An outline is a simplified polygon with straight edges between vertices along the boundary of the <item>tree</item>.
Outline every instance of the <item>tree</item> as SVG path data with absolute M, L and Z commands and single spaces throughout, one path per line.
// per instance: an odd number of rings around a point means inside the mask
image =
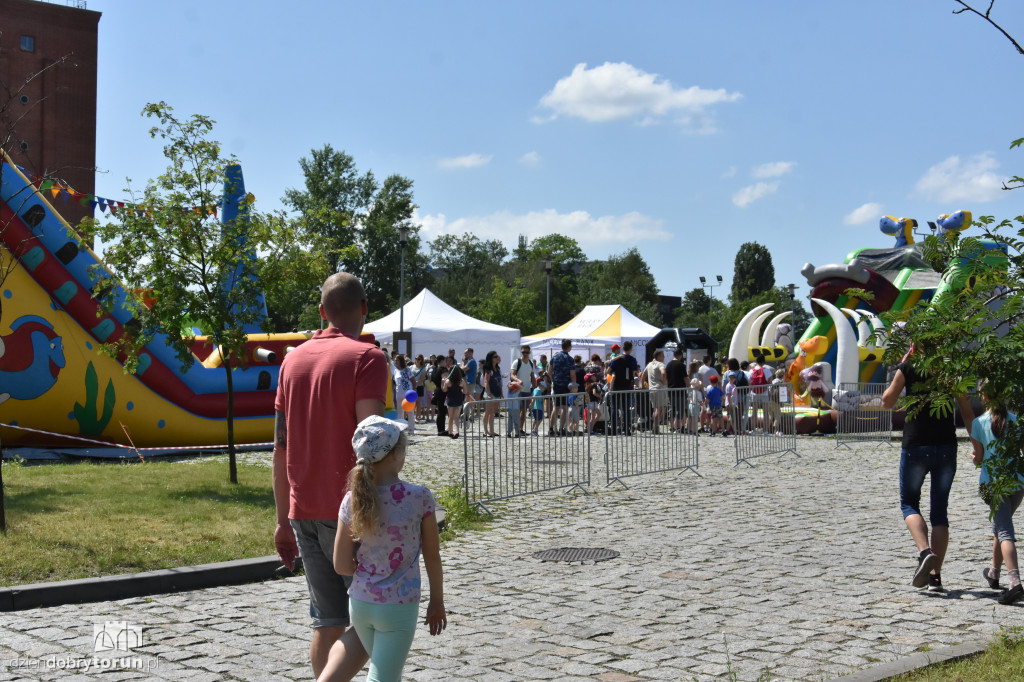
M 419 226 L 412 224 L 411 219 L 416 207 L 413 197 L 413 180 L 393 173 L 380 184 L 371 170 L 360 175 L 352 156 L 327 144 L 323 148 L 311 150 L 311 158 L 302 157 L 299 162 L 304 174 L 304 190 L 290 189 L 285 192 L 284 203 L 299 212 L 304 229 L 311 238 L 321 237 L 328 252 L 329 272 L 345 271 L 359 278 L 368 292 L 369 320 L 379 317 L 396 307 L 400 299 L 401 252 L 399 229 L 404 226 L 410 230 L 405 252 L 407 293 L 426 282 L 427 263 L 420 251 Z M 301 300 L 305 292 L 292 292 L 287 298 Z
M 365 215 L 358 216 L 355 255 L 342 259 L 344 268 L 361 280 L 366 290 L 372 319 L 385 315 L 398 307 L 401 287 L 401 263 L 402 259 L 399 228 L 408 228 L 408 241 L 405 248 L 406 302 L 411 293 L 425 282 L 428 264 L 424 255 L 420 253 L 421 240 L 418 226 L 410 222 L 416 206 L 413 202 L 412 180 L 399 175 L 392 175 L 387 177 L 375 195 L 373 204 Z
M 775 274 L 770 251 L 764 246 L 755 242 L 746 242 L 740 246 L 735 257 L 733 282 L 730 297 L 732 301 L 741 301 L 771 290 L 775 283 Z
M 319 287 L 330 273 L 325 251 L 314 246 L 297 242 L 284 246 L 279 262 L 287 276 L 264 282 L 264 289 L 267 305 L 269 330 L 277 332 L 318 329 L 321 324 L 318 308 L 320 297 Z
M 1024 394 L 1019 389 L 1021 368 L 1024 363 L 1024 215 L 998 222 L 992 216 L 981 216 L 974 221 L 982 228 L 982 238 L 954 233 L 946 237 L 928 236 L 924 248 L 925 257 L 950 285 L 929 303 L 920 305 L 905 314 L 891 313 L 884 315 L 890 329 L 889 346 L 884 360 L 891 364 L 897 363 L 912 341 L 915 350 L 908 360 L 927 377 L 924 393 L 902 398 L 900 403 L 912 413 L 930 403 L 932 412 L 949 414 L 953 410 L 955 397 L 971 392 L 980 384 L 985 384 L 984 393 L 1004 404 L 1009 411 L 1024 416 Z M 1024 475 L 1024 429 L 1019 422 L 1008 426 L 996 443 L 996 455 L 984 461 L 992 481 L 981 490 L 983 498 L 995 507 L 1019 487 L 1017 475 Z M 981 238 L 1005 245 L 1005 259 L 994 257 L 1002 254 L 983 245 Z M 1024 180 L 1015 176 L 1006 189 L 1019 188 Z M 1024 145 L 1023 138 L 1013 141 L 1012 148 Z
M 304 176 L 305 190 L 287 189 L 283 199 L 284 203 L 299 213 L 307 231 L 324 239 L 329 248 L 328 261 L 331 273 L 337 272 L 343 256 L 342 250 L 356 242 L 356 230 L 351 220 L 368 209 L 377 190 L 376 181 L 371 171 L 361 175 L 357 171 L 353 157 L 342 151 L 335 151 L 329 143 L 322 148 L 312 150 L 310 158 L 303 157 L 298 161 Z
M 598 305 L 607 304 L 616 304 L 621 305 L 641 319 L 658 327 L 664 326 L 663 320 L 658 308 L 659 297 L 656 282 L 647 263 L 638 250 L 634 246 L 622 254 L 610 256 L 607 261 L 591 263 L 584 267 L 581 272 L 579 288 L 581 300 L 588 304 Z
M 440 270 L 440 275 L 433 283 L 433 291 L 440 298 L 454 307 L 465 310 L 478 303 L 493 290 L 493 277 L 501 274 L 502 263 L 508 255 L 507 250 L 499 240 L 483 240 L 472 234 L 445 234 L 430 242 L 430 262 L 435 270 Z
M 930 403 L 932 412 L 951 413 L 954 397 L 970 392 L 981 382 L 985 385 L 984 393 L 1005 405 L 1008 411 L 1024 416 L 1024 392 L 1020 391 L 1020 372 L 1024 359 L 1024 214 L 1000 221 L 991 216 L 980 216 L 973 221 L 982 228 L 982 237 L 1004 245 L 1006 259 L 1001 263 L 974 237 L 955 232 L 946 237 L 930 236 L 925 239 L 924 255 L 937 271 L 944 272 L 950 263 L 954 264 L 943 276 L 954 281 L 944 294 L 927 305 L 920 305 L 902 315 L 895 313 L 883 315 L 890 327 L 889 347 L 884 360 L 890 364 L 899 361 L 912 340 L 915 350 L 908 360 L 927 377 L 924 392 L 900 399 L 900 404 L 912 412 Z M 983 462 L 992 480 L 980 491 L 993 510 L 1018 487 L 1018 476 L 1024 474 L 1024 427 L 1019 420 L 1005 429 L 1003 436 L 996 441 L 994 456 Z M 954 0 L 963 7 L 953 13 L 971 12 L 985 19 L 1010 40 L 1019 54 L 1024 54 L 1022 47 L 989 16 L 995 0 L 984 13 L 959 0 Z M 1024 188 L 1024 177 L 1014 175 L 1002 188 L 1009 191 Z M 1024 137 L 1011 142 L 1010 149 L 1024 146 Z
M 492 289 L 475 304 L 469 306 L 466 313 L 485 321 L 519 329 L 522 336 L 544 331 L 544 311 L 535 292 L 528 290 L 519 278 L 507 283 L 496 275 L 492 280 Z
M 698 328 L 705 329 L 710 333 L 711 322 L 713 317 L 719 315 L 726 307 L 725 303 L 709 295 L 703 287 L 697 287 L 684 294 L 681 306 L 675 310 L 675 326 L 682 328 Z
M 126 355 L 125 368 L 134 372 L 141 349 L 158 333 L 166 331 L 166 343 L 175 350 L 184 371 L 195 359 L 190 349 L 192 324 L 198 322 L 222 354 L 227 393 L 227 434 L 229 453 L 229 479 L 237 483 L 234 437 L 233 361 L 244 364 L 245 326 L 265 323 L 263 312 L 256 305 L 263 284 L 289 276 L 303 265 L 293 252 L 291 265 L 287 265 L 282 245 L 293 244 L 300 237 L 283 215 L 257 215 L 248 194 L 237 207 L 223 206 L 222 211 L 237 208 L 238 217 L 221 224 L 213 214 L 223 184 L 239 181 L 229 171 L 234 159 L 222 157 L 219 143 L 209 137 L 215 122 L 199 114 L 180 120 L 165 102 L 145 106 L 142 114 L 159 122 L 149 130 L 151 137 L 166 141 L 163 152 L 169 163 L 165 172 L 147 184 L 134 206 L 119 210 L 110 222 L 85 221 L 85 231 L 106 241 L 105 262 L 122 280 L 133 322 L 125 325 L 126 334 L 102 347 L 112 357 Z M 118 292 L 105 281 L 110 276 L 97 267 L 94 295 L 110 310 Z M 261 254 L 260 261 L 251 256 L 250 248 Z M 312 260 L 305 268 L 314 269 Z
M 550 314 L 552 327 L 563 324 L 577 314 L 585 303 L 580 295 L 580 273 L 588 258 L 574 238 L 559 234 L 552 234 L 542 236 L 530 242 L 520 244 L 515 250 L 509 268 L 510 273 L 507 279 L 520 277 L 528 288 L 536 293 L 547 311 L 548 305 L 548 275 L 544 266 L 544 260 L 551 260 L 550 287 Z

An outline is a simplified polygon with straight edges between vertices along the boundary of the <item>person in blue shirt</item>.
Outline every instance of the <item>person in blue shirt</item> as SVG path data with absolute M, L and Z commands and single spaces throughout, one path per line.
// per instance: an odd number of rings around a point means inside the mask
M 722 410 L 723 406 L 722 402 L 724 393 L 719 386 L 719 377 L 716 375 L 711 375 L 709 379 L 709 387 L 706 391 L 705 398 L 705 404 L 711 420 L 711 435 L 717 435 L 721 430 L 723 436 L 727 435 L 722 430 Z
M 567 398 L 570 391 L 569 384 L 576 381 L 575 361 L 570 355 L 572 344 L 571 339 L 563 339 L 561 344 L 562 350 L 554 355 L 551 360 L 552 391 L 554 408 L 551 415 L 549 436 L 567 435 Z M 557 428 L 559 417 L 561 426 Z
M 468 391 L 472 399 L 479 399 L 483 389 L 478 381 L 478 364 L 474 357 L 474 350 L 471 348 L 467 348 L 464 354 L 461 369 L 465 376 Z
M 994 511 L 992 518 L 993 537 L 992 566 L 983 570 L 983 576 L 992 589 L 998 589 L 1001 564 L 1005 561 L 1010 588 L 999 597 L 999 604 L 1012 604 L 1024 596 L 1024 588 L 1021 583 L 1015 540 L 1015 531 L 1012 517 L 1024 498 L 1024 479 L 1018 481 L 1018 487 Z M 1008 425 L 1016 422 L 1018 416 L 1007 411 L 1005 406 L 986 392 L 983 385 L 981 392 L 987 411 L 981 416 L 975 419 L 971 427 L 972 459 L 975 465 L 981 467 L 979 486 L 984 487 L 991 479 L 988 469 L 983 463 L 994 456 L 996 442 L 1003 436 Z

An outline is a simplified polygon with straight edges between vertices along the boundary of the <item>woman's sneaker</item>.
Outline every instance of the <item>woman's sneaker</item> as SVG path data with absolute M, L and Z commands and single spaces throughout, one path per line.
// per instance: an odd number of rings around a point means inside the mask
M 997 601 L 1001 604 L 1006 605 L 1013 604 L 1023 596 L 1024 596 L 1024 586 L 1017 584 L 1017 585 L 1001 594 Z
M 982 572 L 984 578 L 988 584 L 990 588 L 996 590 L 1000 589 L 998 577 L 994 578 L 991 577 L 991 567 L 985 567 Z
M 929 582 L 931 571 L 939 564 L 939 558 L 929 549 L 925 549 L 919 557 L 919 564 L 912 580 L 912 585 L 917 588 L 925 587 Z
M 940 593 L 944 593 L 945 590 L 942 584 L 940 574 L 932 574 L 929 579 L 928 590 L 929 592 Z

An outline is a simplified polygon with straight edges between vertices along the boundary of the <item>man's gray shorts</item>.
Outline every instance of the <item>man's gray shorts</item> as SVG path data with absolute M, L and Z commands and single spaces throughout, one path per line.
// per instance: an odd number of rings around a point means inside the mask
M 348 627 L 350 623 L 347 591 L 351 581 L 350 577 L 337 574 L 332 563 L 337 525 L 337 520 L 326 521 L 290 519 L 290 523 L 296 538 L 310 595 L 310 613 L 313 628 L 326 627 Z

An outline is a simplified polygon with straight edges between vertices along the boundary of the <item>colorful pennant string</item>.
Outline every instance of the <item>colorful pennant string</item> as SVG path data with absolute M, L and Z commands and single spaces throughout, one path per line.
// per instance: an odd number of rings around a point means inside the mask
M 54 180 L 37 176 L 31 176 L 31 182 L 42 192 L 49 192 L 54 200 L 59 196 L 65 203 L 70 200 L 74 200 L 93 211 L 98 208 L 103 214 L 109 210 L 112 215 L 116 215 L 118 210 L 126 208 L 133 210 L 140 216 L 151 216 L 146 206 L 133 204 L 128 202 L 104 198 L 93 194 L 81 193 L 66 185 Z M 215 203 L 207 206 L 182 207 L 182 211 L 193 211 L 197 216 L 210 215 L 217 219 L 218 215 L 218 208 L 223 204 L 221 199 Z

